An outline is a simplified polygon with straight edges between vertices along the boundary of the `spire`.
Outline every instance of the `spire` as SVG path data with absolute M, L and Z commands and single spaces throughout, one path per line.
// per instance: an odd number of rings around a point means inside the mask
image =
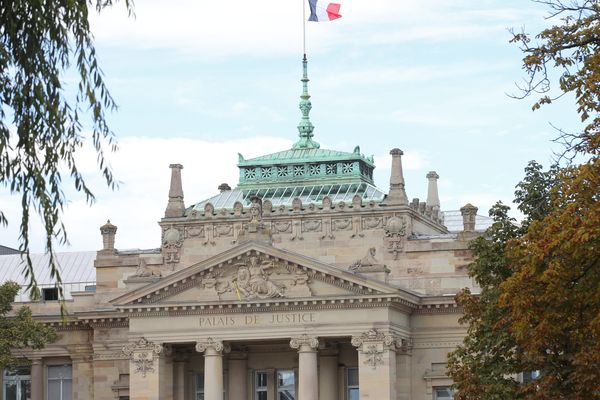
M 165 218 L 183 217 L 185 213 L 184 197 L 183 194 L 181 176 L 181 170 L 183 166 L 179 164 L 172 164 L 169 166 L 171 169 L 171 178 L 168 204 L 165 213 Z
M 310 100 L 310 96 L 308 92 L 308 82 L 309 82 L 307 70 L 307 59 L 306 54 L 304 54 L 303 61 L 303 77 L 301 80 L 303 84 L 303 90 L 299 106 L 302 113 L 302 117 L 298 127 L 300 140 L 293 145 L 293 149 L 308 149 L 319 148 L 320 144 L 312 140 L 314 127 L 309 118 L 309 114 L 312 107 Z
M 392 156 L 392 162 L 389 193 L 385 201 L 388 205 L 408 205 L 408 200 L 405 188 L 405 184 L 402 167 L 401 157 L 404 153 L 398 148 L 394 148 L 389 152 Z

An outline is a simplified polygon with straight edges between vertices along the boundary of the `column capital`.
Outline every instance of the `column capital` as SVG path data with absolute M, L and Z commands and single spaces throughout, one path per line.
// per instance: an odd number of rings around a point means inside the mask
M 195 347 L 196 351 L 201 353 L 205 353 L 205 355 L 221 355 L 224 353 L 229 353 L 231 349 L 229 345 L 220 340 L 215 339 L 211 337 L 206 338 L 198 340 Z
M 316 351 L 319 345 L 319 341 L 317 337 L 308 335 L 304 333 L 303 335 L 296 337 L 291 338 L 290 343 L 290 348 L 296 349 L 300 352 Z

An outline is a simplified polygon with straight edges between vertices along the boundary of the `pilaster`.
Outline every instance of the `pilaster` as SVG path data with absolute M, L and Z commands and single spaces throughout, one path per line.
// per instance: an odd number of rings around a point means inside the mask
M 144 338 L 140 339 L 124 346 L 122 350 L 125 355 L 129 358 L 130 368 L 130 398 L 133 400 L 161 400 L 161 379 L 160 373 L 161 366 L 160 355 L 163 351 L 163 347 L 161 344 L 152 342 Z
M 361 400 L 372 400 L 391 399 L 396 400 L 396 381 L 397 377 L 396 370 L 396 352 L 397 346 L 401 345 L 401 341 L 391 334 L 382 332 L 373 329 L 353 337 L 351 342 L 353 346 L 357 347 L 359 367 L 360 397 Z

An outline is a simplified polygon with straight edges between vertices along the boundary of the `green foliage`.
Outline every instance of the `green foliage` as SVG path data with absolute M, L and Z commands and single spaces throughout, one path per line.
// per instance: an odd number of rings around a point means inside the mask
M 67 201 L 63 190 L 65 178 L 71 180 L 76 190 L 84 193 L 88 202 L 93 202 L 94 197 L 76 163 L 75 154 L 82 146 L 91 144 L 96 151 L 98 166 L 108 186 L 115 187 L 115 180 L 104 151 L 116 149 L 115 135 L 107 125 L 106 112 L 115 109 L 116 105 L 108 91 L 98 64 L 88 20 L 90 10 L 98 12 L 112 4 L 113 0 L 86 0 L 78 1 L 56 0 L 12 0 L 0 2 L 0 185 L 21 197 L 20 247 L 27 259 L 24 275 L 29 279 L 29 288 L 35 294 L 36 282 L 29 254 L 30 243 L 29 234 L 31 217 L 37 214 L 42 220 L 46 236 L 45 247 L 48 254 L 51 277 L 60 283 L 60 276 L 53 254 L 53 240 L 67 243 L 67 235 L 61 219 L 63 208 Z M 75 73 L 78 79 L 72 99 L 67 94 L 74 89 L 65 85 L 66 73 Z M 0 208 L 0 223 L 7 225 L 7 217 Z M 132 11 L 130 0 L 125 0 L 128 11 Z
M 565 144 L 565 153 L 573 152 L 600 155 L 600 84 L 600 54 L 598 50 L 600 45 L 600 0 L 533 0 L 544 5 L 550 10 L 549 20 L 559 19 L 559 23 L 542 31 L 534 37 L 524 32 L 513 34 L 512 42 L 518 43 L 525 55 L 523 59 L 523 68 L 529 77 L 522 89 L 524 97 L 534 94 L 540 96 L 533 106 L 534 110 L 552 102 L 567 92 L 575 96 L 578 112 L 582 122 L 586 123 L 582 132 L 574 133 L 561 132 L 560 141 Z M 550 95 L 553 73 L 554 69 L 559 72 L 557 80 L 559 91 L 557 95 Z
M 40 349 L 57 338 L 55 331 L 50 327 L 33 320 L 31 310 L 27 307 L 22 307 L 13 314 L 8 315 L 12 310 L 11 302 L 13 301 L 20 288 L 19 284 L 12 282 L 6 282 L 0 286 L 0 370 L 18 365 L 20 361 L 18 356 L 15 350 L 27 348 L 36 349 Z
M 509 257 L 514 273 L 499 286 L 502 292 L 500 306 L 510 311 L 512 320 L 511 329 L 523 354 L 541 374 L 539 379 L 523 389 L 534 399 L 576 398 L 585 399 L 600 398 L 600 159 L 594 158 L 583 165 L 563 169 L 558 176 L 558 183 L 551 192 L 551 211 L 543 220 L 533 221 L 524 235 L 509 243 L 505 253 Z
M 481 289 L 481 293 L 474 296 L 467 288 L 456 296 L 457 303 L 463 307 L 464 315 L 459 322 L 468 324 L 468 331 L 463 343 L 449 355 L 449 373 L 453 377 L 457 391 L 456 398 L 460 400 L 473 399 L 513 399 L 526 398 L 521 383 L 516 379 L 519 372 L 537 370 L 536 365 L 523 355 L 522 345 L 513 332 L 514 320 L 510 303 L 502 303 L 503 289 L 501 285 L 514 274 L 513 261 L 506 252 L 507 247 L 525 233 L 529 224 L 542 219 L 549 213 L 553 189 L 556 185 L 556 167 L 544 172 L 542 166 L 532 160 L 525 169 L 525 178 L 517 185 L 515 194 L 518 207 L 526 216 L 524 223 L 517 226 L 515 219 L 508 216 L 509 207 L 498 202 L 489 212 L 494 222 L 484 235 L 471 241 L 470 248 L 477 260 L 469 266 L 469 272 Z

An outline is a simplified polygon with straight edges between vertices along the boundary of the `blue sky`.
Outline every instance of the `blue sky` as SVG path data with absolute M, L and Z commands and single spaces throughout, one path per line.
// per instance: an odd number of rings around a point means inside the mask
M 526 163 L 533 158 L 548 166 L 557 147 L 550 141 L 557 135 L 548 123 L 572 130 L 579 126 L 572 99 L 568 98 L 532 113 L 533 99 L 515 100 L 506 95 L 518 92 L 514 84 L 524 78 L 519 48 L 509 42 L 508 28 L 537 32 L 550 23 L 542 6 L 526 0 L 417 0 L 340 0 L 342 18 L 331 23 L 308 23 L 307 40 L 315 138 L 325 148 L 350 151 L 358 144 L 364 154 L 375 155 L 377 185 L 385 190 L 388 185 L 391 148 L 398 147 L 405 151 L 404 163 L 408 197 L 426 198 L 426 172 L 438 171 L 442 209 L 453 210 L 471 201 L 484 214 L 497 199 L 509 203 Z M 119 227 L 117 246 L 121 248 L 160 246 L 160 231 L 157 225 L 166 205 L 170 162 L 184 164 L 183 178 L 186 206 L 213 195 L 219 183 L 237 184 L 237 152 L 247 157 L 287 149 L 297 137 L 302 49 L 302 0 L 226 1 L 184 0 L 136 2 L 136 18 L 128 18 L 121 3 L 93 18 L 98 55 L 110 89 L 120 108 L 109 120 L 120 141 L 120 151 L 109 158 L 122 185 L 116 194 L 104 189 L 95 169 L 93 154 L 89 148 L 80 153 L 81 164 L 99 198 L 92 208 L 77 194 L 67 190 L 72 202 L 64 214 L 72 245 L 62 250 L 96 250 L 101 244 L 98 228 L 108 218 Z M 8 229 L 0 228 L 0 243 L 17 247 L 18 200 L 0 192 L 0 201 L 12 217 Z M 33 250 L 43 251 L 41 230 L 34 225 Z

